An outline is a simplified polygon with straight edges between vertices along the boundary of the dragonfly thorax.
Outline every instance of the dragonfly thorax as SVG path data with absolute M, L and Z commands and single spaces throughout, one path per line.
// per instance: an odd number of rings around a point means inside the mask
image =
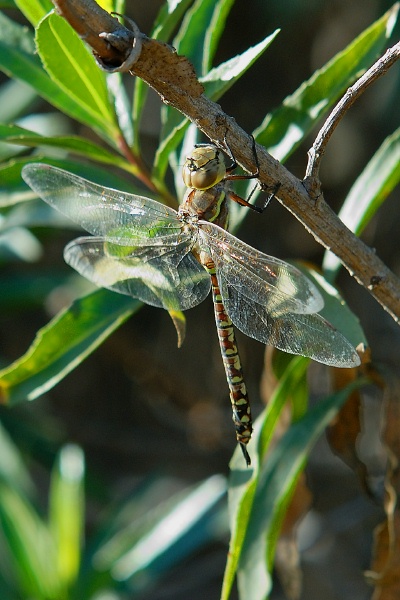
M 189 188 L 200 190 L 207 190 L 221 181 L 226 176 L 226 168 L 223 155 L 215 145 L 211 144 L 198 144 L 187 157 L 184 165 L 182 175 L 185 185 Z
M 228 222 L 228 206 L 224 184 L 220 184 L 206 190 L 188 189 L 180 206 L 179 211 L 179 216 L 195 216 L 199 219 L 214 223 L 225 229 L 227 228 Z

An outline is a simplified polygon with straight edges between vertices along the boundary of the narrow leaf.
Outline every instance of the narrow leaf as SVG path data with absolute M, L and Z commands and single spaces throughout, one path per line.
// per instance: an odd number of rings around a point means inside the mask
M 251 66 L 262 54 L 269 46 L 279 32 L 277 29 L 274 33 L 268 36 L 258 44 L 248 49 L 248 50 L 213 69 L 204 77 L 199 80 L 204 84 L 206 96 L 216 102 Z M 167 119 L 164 125 L 160 144 L 156 154 L 153 173 L 155 177 L 161 179 L 164 177 L 170 155 L 174 151 L 181 140 L 190 122 L 179 113 L 171 108 L 164 111 L 164 115 Z
M 216 508 L 226 493 L 226 481 L 221 475 L 214 475 L 192 489 L 178 495 L 171 501 L 167 501 L 153 522 L 146 522 L 147 530 L 135 544 L 115 561 L 111 568 L 112 576 L 119 581 L 129 580 L 130 589 L 140 588 L 144 572 L 149 580 L 153 580 L 156 576 L 172 567 L 180 559 L 188 556 L 195 550 L 213 538 L 216 527 L 215 518 Z
M 58 148 L 86 157 L 89 159 L 105 163 L 123 168 L 129 166 L 124 159 L 94 143 L 78 136 L 67 136 L 45 137 L 13 125 L 9 135 L 5 135 L 7 126 L 0 125 L 0 139 L 13 144 L 31 147 L 46 146 Z
M 24 15 L 30 22 L 35 27 L 43 17 L 55 7 L 50 0 L 15 0 L 15 2 L 18 7 Z
M 72 444 L 63 447 L 61 451 L 51 479 L 50 500 L 50 527 L 56 547 L 57 561 L 57 573 L 64 587 L 68 588 L 75 580 L 79 571 L 84 522 L 84 480 L 84 459 L 82 450 L 77 446 Z
M 315 72 L 311 78 L 303 83 L 293 94 L 287 97 L 279 108 L 267 115 L 262 123 L 254 132 L 257 142 L 265 146 L 274 157 L 283 162 L 287 158 L 322 116 L 326 114 L 333 104 L 346 88 L 350 86 L 362 72 L 368 68 L 377 57 L 384 47 L 396 22 L 399 4 L 392 7 L 386 14 L 361 34 L 341 52 L 334 57 L 323 67 Z
M 55 598 L 60 597 L 60 589 L 55 566 L 55 551 L 49 531 L 36 512 L 34 508 L 25 497 L 2 483 L 0 487 L 0 520 L 2 535 L 8 550 L 11 567 L 17 585 L 20 589 L 17 596 L 27 598 Z
M 0 372 L 0 389 L 1 401 L 12 405 L 25 400 L 33 400 L 53 387 L 78 365 L 139 307 L 141 303 L 131 298 L 100 289 L 87 296 L 74 301 L 69 309 L 64 310 L 38 332 L 32 345 L 25 355 Z
M 170 37 L 178 23 L 189 7 L 193 0 L 168 0 L 163 3 L 157 16 L 154 22 L 152 31 L 150 37 L 167 43 Z
M 32 87 L 43 98 L 58 109 L 79 121 L 95 129 L 103 131 L 103 125 L 99 123 L 97 118 L 83 106 L 78 104 L 68 91 L 61 89 L 57 83 L 53 82 L 45 71 L 37 54 L 32 34 L 27 28 L 17 24 L 0 12 L 0 69 L 10 77 L 24 82 Z
M 216 6 L 216 0 L 195 0 L 191 8 L 187 10 L 178 33 L 173 41 L 173 45 L 176 49 L 178 53 L 187 57 L 193 65 L 198 76 L 206 74 L 202 72 L 206 34 L 207 30 L 211 23 Z M 217 0 L 217 4 L 221 3 Z
M 268 597 L 271 586 L 271 573 L 276 542 L 286 509 L 293 495 L 299 476 L 303 469 L 311 449 L 327 425 L 332 420 L 351 392 L 366 381 L 359 380 L 338 393 L 327 398 L 306 414 L 304 418 L 292 425 L 268 457 L 261 468 L 238 568 L 238 584 L 240 597 L 249 600 L 264 600 Z
M 151 38 L 166 42 L 169 41 L 170 36 L 181 18 L 193 0 L 169 0 L 163 3 L 154 23 L 153 29 L 150 35 Z M 139 155 L 140 141 L 139 137 L 140 123 L 148 92 L 148 85 L 142 79 L 137 78 L 135 82 L 132 110 L 132 115 L 134 135 L 134 148 Z
M 225 29 L 228 16 L 231 9 L 234 3 L 234 0 L 219 0 L 215 5 L 214 11 L 210 21 L 210 23 L 205 32 L 204 43 L 204 50 L 201 74 L 206 74 L 211 68 L 214 57 L 222 34 Z
M 98 67 L 94 58 L 88 51 L 79 37 L 63 18 L 52 12 L 40 22 L 36 35 L 37 48 L 47 71 L 60 88 L 70 95 L 83 110 L 90 114 L 104 133 L 113 136 L 116 132 L 115 116 L 110 102 L 104 73 Z
M 400 128 L 385 140 L 353 185 L 346 198 L 338 216 L 355 235 L 360 235 L 387 197 L 398 184 L 400 180 Z M 332 252 L 326 252 L 324 257 L 323 268 L 330 281 L 334 279 L 341 265 L 339 260 Z
M 281 30 L 277 29 L 258 44 L 249 48 L 243 53 L 232 58 L 209 71 L 205 76 L 199 79 L 204 85 L 206 95 L 216 101 L 245 73 L 264 52 L 270 45 Z
M 298 387 L 299 383 L 303 380 L 310 361 L 303 357 L 295 357 L 291 361 L 282 378 L 264 413 L 255 423 L 253 436 L 248 449 L 252 460 L 253 470 L 245 469 L 243 465 L 243 457 L 238 447 L 235 452 L 230 464 L 231 473 L 228 492 L 231 529 L 231 538 L 228 559 L 225 571 L 221 600 L 228 600 L 237 570 L 251 512 L 259 475 L 259 460 L 258 456 L 263 457 L 268 448 L 280 414 L 287 400 Z

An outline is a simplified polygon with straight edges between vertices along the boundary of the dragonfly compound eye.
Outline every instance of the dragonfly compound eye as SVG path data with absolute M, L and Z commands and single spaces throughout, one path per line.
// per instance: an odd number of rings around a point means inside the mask
M 219 150 L 215 146 L 209 145 L 197 145 L 194 149 L 187 157 L 184 165 L 182 174 L 184 183 L 187 187 L 199 190 L 205 190 L 210 188 L 222 180 L 226 174 L 226 169 L 223 157 Z

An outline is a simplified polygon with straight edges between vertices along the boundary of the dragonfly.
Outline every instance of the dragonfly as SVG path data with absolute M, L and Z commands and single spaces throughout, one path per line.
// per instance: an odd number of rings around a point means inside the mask
M 263 343 L 296 355 L 302 355 L 334 367 L 354 367 L 360 364 L 359 356 L 348 340 L 319 314 L 325 302 L 312 282 L 295 267 L 279 259 L 265 254 L 241 241 L 228 231 L 229 198 L 246 206 L 250 204 L 231 190 L 231 180 L 257 177 L 258 172 L 248 175 L 235 175 L 236 162 L 227 167 L 221 151 L 214 144 L 198 144 L 188 155 L 183 167 L 183 179 L 187 189 L 178 211 L 150 198 L 106 188 L 48 164 L 33 163 L 23 167 L 22 178 L 43 200 L 91 234 L 71 241 L 64 249 L 64 261 L 97 286 L 137 298 L 147 304 L 171 311 L 190 309 L 203 301 L 211 291 L 220 348 L 229 390 L 236 436 L 247 464 L 251 464 L 247 446 L 252 434 L 251 410 L 235 336 L 234 325 L 245 334 Z

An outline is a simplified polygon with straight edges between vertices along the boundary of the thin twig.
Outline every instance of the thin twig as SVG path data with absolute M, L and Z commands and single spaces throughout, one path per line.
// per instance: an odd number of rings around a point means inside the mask
M 308 152 L 309 159 L 306 171 L 306 178 L 311 178 L 318 179 L 320 164 L 328 142 L 333 132 L 342 118 L 353 104 L 368 87 L 380 77 L 385 74 L 390 67 L 400 58 L 400 41 L 396 45 L 388 49 L 385 54 L 374 63 L 355 84 L 350 87 L 345 94 L 332 111 L 319 132 L 312 146 Z
M 269 189 L 274 188 L 279 181 L 278 200 L 298 219 L 317 241 L 337 255 L 352 276 L 371 293 L 396 322 L 400 322 L 400 281 L 386 266 L 377 255 L 347 228 L 321 197 L 315 203 L 306 190 L 305 185 L 288 171 L 261 146 L 257 144 L 256 149 L 260 170 L 259 181 Z M 204 96 L 201 84 L 197 81 L 193 67 L 186 58 L 177 55 L 170 46 L 148 38 L 142 34 L 142 52 L 129 72 L 145 80 L 161 97 L 164 102 L 172 105 L 187 117 L 211 140 L 224 149 L 224 137 L 228 137 L 229 145 L 238 163 L 249 172 L 254 172 L 254 156 L 251 138 L 236 124 L 235 120 L 224 113 L 221 107 Z M 97 7 L 93 0 L 53 0 L 58 9 L 104 62 L 117 66 L 123 63 L 130 53 L 133 41 L 127 42 L 132 34 L 108 14 L 91 7 Z M 104 36 L 96 40 L 94 34 L 97 30 L 98 35 L 108 32 L 114 33 L 120 42 L 119 48 L 107 49 L 107 53 L 103 53 L 105 40 Z M 78 21 L 79 30 L 75 25 Z M 89 33 L 85 33 L 86 26 Z

